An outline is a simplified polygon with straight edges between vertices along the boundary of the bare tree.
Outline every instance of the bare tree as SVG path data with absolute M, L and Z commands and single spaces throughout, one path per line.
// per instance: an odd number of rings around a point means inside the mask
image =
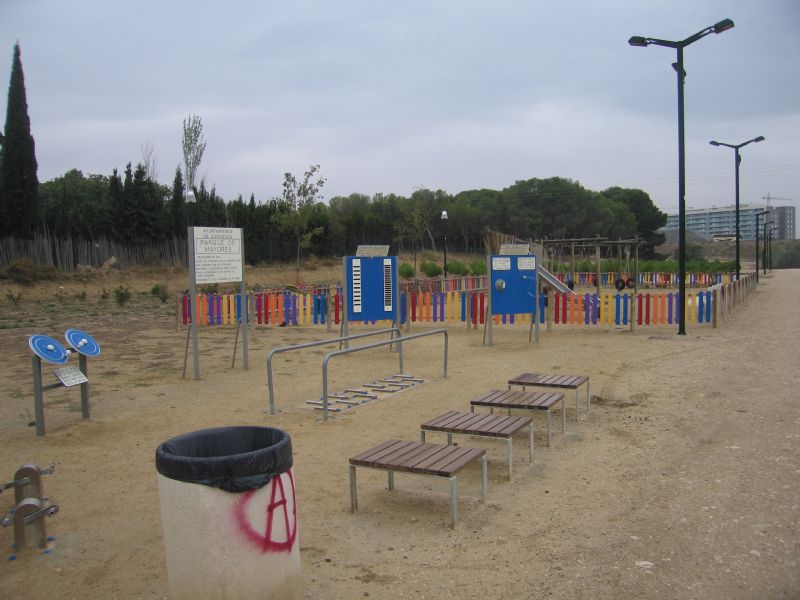
M 150 181 L 157 182 L 159 173 L 158 172 L 158 161 L 155 157 L 154 153 L 155 149 L 154 144 L 149 140 L 141 146 L 142 163 L 145 169 L 146 176 Z
M 187 189 L 194 188 L 197 169 L 201 162 L 206 145 L 206 143 L 202 135 L 203 127 L 202 119 L 199 115 L 191 114 L 183 121 L 183 131 L 182 146 L 184 158 L 186 182 Z

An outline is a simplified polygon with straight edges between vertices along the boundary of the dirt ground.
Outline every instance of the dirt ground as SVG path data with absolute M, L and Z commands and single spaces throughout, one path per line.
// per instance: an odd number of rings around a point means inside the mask
M 274 426 L 288 431 L 293 441 L 304 596 L 309 599 L 378 598 L 540 598 L 757 599 L 800 598 L 800 413 L 798 367 L 800 312 L 791 309 L 800 293 L 800 271 L 776 271 L 717 329 L 689 324 L 687 336 L 677 336 L 675 327 L 638 330 L 567 327 L 542 333 L 540 344 L 528 344 L 526 326 L 497 328 L 492 348 L 482 346 L 481 331 L 450 326 L 448 378 L 442 376 L 442 338 L 433 336 L 406 344 L 405 371 L 426 380 L 420 387 L 344 412 L 326 423 L 305 402 L 320 395 L 322 357 L 336 345 L 282 355 L 275 362 L 278 415 L 267 415 L 265 357 L 272 347 L 334 336 L 323 328 L 257 328 L 250 331 L 250 369 L 230 368 L 235 331 L 230 326 L 200 330 L 202 380 L 181 379 L 185 332 L 176 330 L 172 306 L 139 292 L 125 308 L 96 298 L 100 284 L 68 284 L 60 294 L 57 287 L 29 291 L 18 307 L 6 296 L 11 287 L 0 281 L 0 350 L 5 362 L 0 394 L 0 481 L 7 482 L 22 463 L 56 464 L 56 472 L 44 478 L 44 490 L 61 511 L 48 519 L 48 532 L 56 537 L 48 553 L 26 548 L 11 562 L 13 529 L 0 529 L 0 596 L 11 598 L 48 599 L 169 598 L 153 452 L 165 439 L 202 428 L 242 424 Z M 504 443 L 458 436 L 457 443 L 487 447 L 490 462 L 488 502 L 481 504 L 479 468 L 468 467 L 459 477 L 459 524 L 449 529 L 449 488 L 445 480 L 399 474 L 390 493 L 383 472 L 359 469 L 359 512 L 349 513 L 347 458 L 389 438 L 418 439 L 420 423 L 448 410 L 468 410 L 470 398 L 489 388 L 504 388 L 507 378 L 531 370 L 591 375 L 592 410 L 576 423 L 570 408 L 566 435 L 556 425 L 552 448 L 543 447 L 543 415 L 536 415 L 538 447 L 530 464 L 523 435 L 515 445 L 514 478 L 507 481 Z M 38 332 L 60 338 L 67 327 L 85 328 L 102 344 L 102 356 L 90 360 L 91 419 L 82 421 L 77 388 L 46 392 L 46 436 L 37 438 L 33 426 L 32 372 L 27 336 Z M 397 355 L 381 349 L 333 359 L 330 389 L 339 390 L 397 372 Z M 13 505 L 13 490 L 0 493 L 0 513 L 7 513 Z M 181 274 L 164 275 L 173 290 L 184 286 Z M 52 380 L 52 366 L 44 366 L 46 383 Z M 103 284 L 110 290 L 120 284 L 116 278 Z

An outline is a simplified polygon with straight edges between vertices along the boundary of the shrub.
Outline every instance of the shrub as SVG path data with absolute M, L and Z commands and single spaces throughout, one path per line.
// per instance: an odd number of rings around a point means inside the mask
M 469 270 L 465 264 L 458 260 L 452 260 L 447 262 L 447 273 L 449 274 L 461 276 L 468 274 Z
M 152 287 L 151 292 L 152 295 L 158 297 L 162 303 L 166 303 L 169 298 L 169 292 L 168 288 L 166 284 L 157 284 Z
M 14 306 L 18 306 L 23 296 L 23 292 L 13 293 L 10 289 L 7 290 L 5 295 L 7 300 L 13 304 Z
M 106 288 L 104 287 L 103 286 L 102 291 L 100 296 L 102 300 L 108 300 L 110 296 L 110 294 Z
M 130 289 L 121 285 L 114 289 L 115 302 L 122 306 L 130 299 L 132 294 Z
M 415 274 L 414 268 L 411 264 L 407 263 L 401 263 L 398 270 L 400 277 L 407 279 L 413 278 Z
M 470 274 L 474 276 L 478 276 L 485 275 L 487 271 L 485 261 L 481 259 L 476 259 L 470 262 L 469 270 Z
M 420 270 L 428 277 L 435 277 L 439 276 L 442 272 L 441 267 L 437 264 L 431 261 L 422 261 L 420 265 Z
M 30 260 L 24 259 L 18 259 L 11 262 L 6 269 L 6 276 L 14 282 L 24 285 L 29 285 L 37 281 L 55 279 L 59 273 L 53 265 L 41 266 L 34 265 Z

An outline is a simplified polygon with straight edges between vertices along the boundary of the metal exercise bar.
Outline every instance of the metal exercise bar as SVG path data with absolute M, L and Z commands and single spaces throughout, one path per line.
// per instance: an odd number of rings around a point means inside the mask
M 401 330 L 397 327 L 383 329 L 341 337 L 322 340 L 295 345 L 276 348 L 269 353 L 267 359 L 267 376 L 268 382 L 269 414 L 275 415 L 275 405 L 273 383 L 272 359 L 275 354 L 335 343 L 354 339 L 391 333 L 391 338 L 390 343 L 397 343 L 400 349 L 401 372 L 402 370 L 402 344 L 396 340 L 394 334 L 396 333 L 398 338 L 402 338 Z
M 323 418 L 327 422 L 328 414 L 328 364 L 331 358 L 335 356 L 371 349 L 397 343 L 399 347 L 399 367 L 401 374 L 403 371 L 403 345 L 394 339 L 379 342 L 375 342 L 361 346 L 333 351 L 328 353 L 324 358 L 322 364 L 322 388 Z M 403 336 L 400 341 L 404 343 L 411 340 L 438 334 L 443 334 L 445 340 L 444 344 L 443 377 L 447 379 L 447 368 L 449 335 L 447 329 L 438 329 L 410 335 Z

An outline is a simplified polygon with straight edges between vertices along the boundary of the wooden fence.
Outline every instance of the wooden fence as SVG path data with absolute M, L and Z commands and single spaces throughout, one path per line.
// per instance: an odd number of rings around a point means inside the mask
M 0 238 L 0 268 L 4 268 L 16 260 L 28 260 L 37 266 L 53 266 L 61 272 L 71 272 L 77 270 L 79 265 L 90 267 L 100 267 L 111 258 L 115 258 L 120 268 L 153 265 L 180 266 L 186 265 L 186 240 L 174 238 L 159 242 L 138 242 L 127 244 L 119 243 L 103 238 L 96 240 L 85 240 L 76 238 L 62 239 L 45 234 L 38 234 L 32 239 Z

